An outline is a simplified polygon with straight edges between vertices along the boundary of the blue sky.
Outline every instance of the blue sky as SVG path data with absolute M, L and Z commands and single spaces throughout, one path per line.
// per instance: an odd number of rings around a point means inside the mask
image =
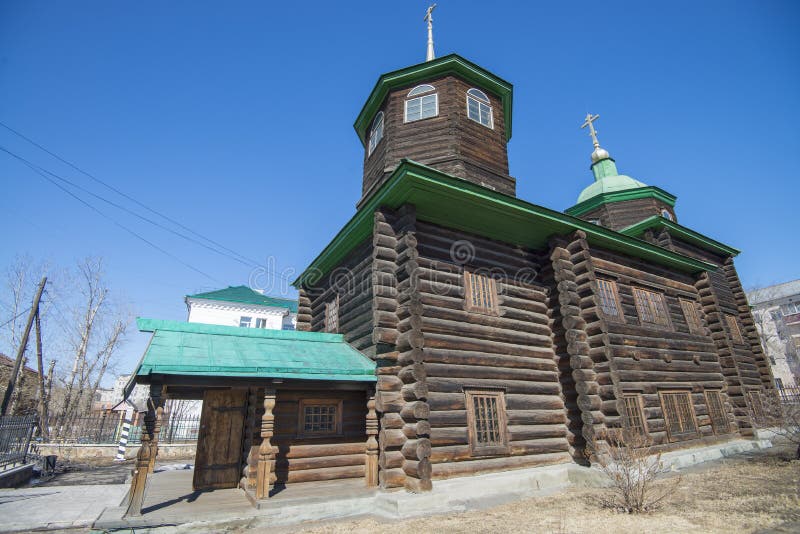
M 130 3 L 6 0 L 0 4 L 0 120 L 124 192 L 249 258 L 263 262 L 272 257 L 278 270 L 305 267 L 353 213 L 360 192 L 362 148 L 351 126 L 379 74 L 423 61 L 425 50 L 424 2 L 142 2 Z M 800 154 L 800 2 L 770 0 L 745 2 L 555 2 L 497 3 L 440 1 L 434 17 L 437 54 L 458 53 L 514 83 L 514 136 L 509 145 L 510 166 L 521 198 L 556 209 L 567 209 L 592 178 L 588 167 L 591 141 L 579 127 L 587 111 L 599 114 L 600 141 L 616 159 L 620 172 L 676 194 L 679 222 L 743 250 L 736 263 L 745 287 L 800 278 L 796 209 L 800 188 L 796 161 Z M 131 300 L 137 315 L 185 320 L 184 294 L 248 282 L 253 270 L 102 205 L 111 216 L 211 278 L 190 269 L 112 225 L 4 153 L 0 155 L 0 216 L 3 226 L 0 267 L 6 268 L 18 253 L 67 267 L 87 255 L 104 256 L 113 289 Z M 0 127 L 0 146 L 98 193 L 135 207 Z M 124 348 L 122 370 L 134 366 L 147 340 L 144 334 L 132 334 Z

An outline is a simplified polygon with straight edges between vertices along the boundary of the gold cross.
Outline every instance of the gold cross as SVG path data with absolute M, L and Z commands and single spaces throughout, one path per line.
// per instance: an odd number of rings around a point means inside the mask
M 597 132 L 593 126 L 593 122 L 599 118 L 599 114 L 597 115 L 592 115 L 591 113 L 587 113 L 585 120 L 581 128 L 589 127 L 589 134 L 591 137 L 595 148 L 600 148 L 599 142 L 597 138 Z

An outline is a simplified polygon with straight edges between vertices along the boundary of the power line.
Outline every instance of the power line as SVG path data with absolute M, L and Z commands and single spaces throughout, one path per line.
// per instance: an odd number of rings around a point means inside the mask
M 121 196 L 131 201 L 150 212 L 172 223 L 195 236 L 207 241 L 224 250 L 254 264 L 258 265 L 259 263 L 250 259 L 223 245 L 187 227 L 179 222 L 160 212 L 153 209 L 115 187 L 86 171 L 55 153 L 40 144 L 0 121 L 0 125 L 9 131 L 53 157 L 77 171 Z
M 223 284 L 219 280 L 184 261 L 132 230 L 78 196 L 51 178 L 41 171 L 33 164 L 0 146 L 0 150 L 23 162 L 32 170 L 67 194 L 114 224 L 150 246 L 188 268 L 218 283 Z
M 28 308 L 21 312 L 11 319 L 0 325 L 0 328 L 4 327 L 17 319 L 21 316 L 28 312 L 31 308 L 29 306 Z

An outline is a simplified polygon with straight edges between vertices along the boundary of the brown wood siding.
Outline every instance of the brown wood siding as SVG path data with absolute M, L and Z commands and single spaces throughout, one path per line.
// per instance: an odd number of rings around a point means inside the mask
M 666 209 L 675 216 L 673 209 L 666 204 L 654 198 L 644 198 L 631 200 L 614 202 L 610 202 L 580 216 L 584 220 L 599 219 L 601 225 L 615 230 L 619 230 L 644 220 L 654 215 L 660 215 L 662 209 Z
M 502 103 L 498 97 L 481 88 L 490 98 L 493 111 L 494 128 L 490 129 L 468 118 L 466 108 L 466 93 L 472 86 L 452 75 L 421 82 L 434 86 L 438 95 L 439 112 L 438 116 L 408 123 L 404 122 L 405 101 L 412 86 L 404 87 L 390 92 L 381 108 L 384 113 L 384 136 L 370 157 L 365 147 L 364 174 L 361 205 L 372 194 L 404 158 L 410 159 L 433 167 L 445 172 L 510 195 L 515 195 L 515 180 L 508 175 L 508 160 Z

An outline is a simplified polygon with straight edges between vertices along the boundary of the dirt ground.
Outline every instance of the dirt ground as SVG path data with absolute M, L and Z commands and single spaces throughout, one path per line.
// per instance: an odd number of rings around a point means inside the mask
M 512 533 L 546 532 L 565 533 L 672 533 L 681 532 L 724 533 L 765 532 L 779 533 L 800 532 L 800 461 L 792 460 L 789 448 L 777 447 L 768 452 L 740 456 L 702 465 L 683 471 L 678 489 L 667 498 L 659 511 L 641 515 L 630 515 L 603 509 L 595 500 L 601 489 L 571 489 L 552 496 L 527 499 L 485 510 L 430 517 L 391 523 L 370 519 L 303 525 L 293 531 L 318 534 L 340 534 L 415 532 Z M 670 479 L 660 483 L 671 484 Z

